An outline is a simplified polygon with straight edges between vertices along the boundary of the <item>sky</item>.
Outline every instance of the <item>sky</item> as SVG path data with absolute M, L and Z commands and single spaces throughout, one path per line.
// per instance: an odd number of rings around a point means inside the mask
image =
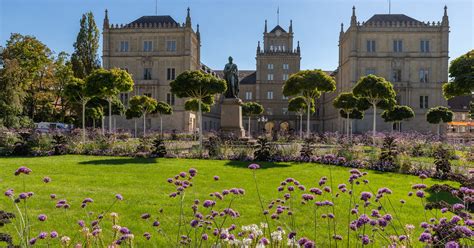
M 144 15 L 155 15 L 155 10 L 160 15 L 169 15 L 182 24 L 185 20 L 186 8 L 190 6 L 193 27 L 199 23 L 201 34 L 201 61 L 213 69 L 221 70 L 227 61 L 227 56 L 232 56 L 240 69 L 255 69 L 256 44 L 263 39 L 264 20 L 268 20 L 269 31 L 277 24 L 277 9 L 279 9 L 279 24 L 287 30 L 291 19 L 293 22 L 294 39 L 301 42 L 301 69 L 314 69 L 335 70 L 338 62 L 338 39 L 341 22 L 347 28 L 350 21 L 353 4 L 356 8 L 356 15 L 359 22 L 365 21 L 375 14 L 387 14 L 389 10 L 389 0 L 217 0 L 158 0 L 156 5 L 156 0 L 0 0 L 0 45 L 4 46 L 11 33 L 18 33 L 35 36 L 57 54 L 62 51 L 72 53 L 79 26 L 81 15 L 88 11 L 93 11 L 98 28 L 102 30 L 104 10 L 108 8 L 110 24 L 128 23 Z M 420 21 L 441 21 L 444 6 L 447 5 L 450 24 L 450 58 L 455 58 L 474 48 L 474 0 L 391 0 L 391 14 L 405 14 Z

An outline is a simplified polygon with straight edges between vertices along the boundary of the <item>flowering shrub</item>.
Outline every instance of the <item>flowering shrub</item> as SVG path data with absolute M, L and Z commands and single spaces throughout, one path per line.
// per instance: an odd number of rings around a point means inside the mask
M 42 213 L 34 217 L 28 210 L 29 203 L 36 195 L 25 188 L 19 194 L 13 189 L 7 189 L 4 194 L 12 201 L 17 217 L 13 222 L 21 247 L 37 246 L 88 247 L 132 247 L 138 238 L 152 246 L 159 238 L 170 246 L 199 247 L 334 247 L 341 245 L 350 247 L 372 245 L 390 247 L 414 247 L 418 246 L 449 247 L 471 246 L 472 242 L 474 222 L 468 210 L 474 199 L 474 189 L 466 187 L 450 190 L 458 198 L 459 203 L 445 205 L 439 216 L 431 211 L 427 204 L 425 191 L 428 187 L 423 181 L 428 177 L 423 174 L 419 176 L 420 183 L 412 185 L 412 191 L 408 195 L 414 202 L 418 201 L 426 221 L 419 223 L 403 223 L 399 213 L 406 202 L 403 198 L 396 204 L 392 190 L 385 187 L 377 189 L 372 188 L 367 178 L 368 173 L 355 169 L 350 170 L 346 182 L 334 183 L 331 170 L 328 176 L 323 176 L 313 185 L 304 185 L 295 178 L 290 177 L 282 180 L 275 188 L 276 198 L 265 201 L 261 195 L 257 176 L 260 165 L 253 163 L 248 166 L 253 176 L 255 189 L 258 199 L 256 207 L 260 209 L 262 223 L 238 226 L 241 214 L 233 205 L 238 199 L 246 197 L 246 190 L 238 187 L 226 188 L 209 192 L 208 196 L 200 199 L 194 199 L 190 205 L 186 207 L 185 197 L 194 197 L 191 193 L 187 194 L 191 187 L 199 187 L 194 180 L 198 175 L 198 171 L 193 168 L 183 171 L 167 179 L 170 189 L 170 205 L 174 202 L 179 206 L 179 216 L 177 220 L 170 220 L 177 224 L 177 233 L 170 233 L 161 226 L 162 217 L 146 212 L 140 215 L 138 221 L 149 221 L 149 231 L 138 233 L 119 222 L 119 214 L 113 211 L 113 207 L 126 199 L 120 194 L 116 194 L 109 206 L 97 214 L 92 213 L 86 214 L 85 218 L 73 221 L 78 228 L 77 233 L 67 233 L 63 230 L 36 230 L 39 223 L 48 221 L 48 216 Z M 53 193 L 49 198 L 56 203 L 55 208 L 67 211 L 72 208 L 81 208 L 86 209 L 95 202 L 91 197 L 84 198 L 79 207 L 65 199 L 58 199 Z M 27 167 L 21 166 L 13 174 L 22 178 L 26 184 L 29 175 L 34 172 Z M 311 231 L 301 232 L 302 228 L 296 220 L 297 215 L 311 221 Z M 325 156 L 320 161 L 327 161 L 345 163 L 334 156 Z M 52 182 L 51 177 L 44 177 L 43 182 L 47 184 Z M 415 236 L 416 230 L 422 230 L 421 235 Z M 220 180 L 219 176 L 213 176 L 212 181 Z M 339 212 L 336 216 L 336 208 L 346 210 Z M 323 229 L 327 236 L 321 235 Z

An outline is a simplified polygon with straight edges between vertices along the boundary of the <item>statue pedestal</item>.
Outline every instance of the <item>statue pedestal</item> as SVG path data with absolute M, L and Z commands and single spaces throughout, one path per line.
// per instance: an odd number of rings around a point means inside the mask
M 242 106 L 241 108 L 242 101 L 238 98 L 224 98 L 224 99 L 221 105 L 221 116 L 220 123 L 221 121 L 220 127 L 222 132 L 230 134 L 235 136 L 241 138 L 245 136 L 245 130 L 243 129 L 242 118 Z

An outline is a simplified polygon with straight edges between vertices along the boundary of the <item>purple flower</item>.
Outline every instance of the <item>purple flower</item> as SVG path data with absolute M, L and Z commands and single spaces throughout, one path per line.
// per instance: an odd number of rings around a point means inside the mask
M 179 175 L 181 178 L 185 178 L 187 174 L 185 173 L 187 172 L 180 172 Z
M 342 236 L 340 235 L 333 235 L 333 239 L 338 240 L 342 240 Z
M 58 237 L 58 233 L 56 231 L 52 231 L 50 234 L 50 237 L 54 239 L 54 238 Z
M 424 198 L 425 195 L 424 192 L 425 191 L 419 190 L 416 192 L 416 196 L 420 198 Z
M 430 233 L 427 233 L 425 232 L 421 234 L 419 238 L 419 241 L 424 242 L 430 241 L 432 237 Z
M 16 175 L 14 176 L 17 176 L 21 174 L 29 175 L 32 171 L 32 170 L 24 166 L 19 167 L 17 170 L 16 170 L 14 174 Z M 35 241 L 36 243 L 36 240 Z
M 423 179 L 427 179 L 429 177 L 427 175 L 422 173 L 422 174 L 419 175 L 419 178 L 423 180 Z
M 368 201 L 372 196 L 373 195 L 369 192 L 363 192 L 361 193 L 361 197 L 360 199 L 364 201 Z
M 154 221 L 152 225 L 155 227 L 158 227 L 160 224 L 160 222 L 158 221 Z
M 12 197 L 13 195 L 14 190 L 12 189 L 7 189 L 9 190 L 5 191 L 4 195 L 8 197 Z
M 248 167 L 248 168 L 253 170 L 261 168 L 260 167 L 260 165 L 253 163 L 255 164 L 250 164 Z
M 79 220 L 78 223 L 79 226 L 81 227 L 85 227 L 85 222 L 83 220 Z
M 20 199 L 26 199 L 28 196 L 28 194 L 26 193 L 20 193 L 19 196 Z
M 193 219 L 190 223 L 191 227 L 195 228 L 196 227 L 198 226 L 199 222 L 199 221 L 194 219 L 194 221 Z
M 210 200 L 206 200 L 203 202 L 203 206 L 206 208 L 208 208 L 215 205 L 215 201 Z
M 56 194 L 50 194 L 50 198 L 53 199 L 57 198 L 56 197 Z
M 321 190 L 317 188 L 312 188 L 311 187 L 310 192 L 316 194 L 317 195 L 321 195 L 322 194 L 322 190 Z
M 447 242 L 445 245 L 445 248 L 458 248 L 460 247 L 458 243 L 454 241 L 449 241 L 451 242 Z
M 32 245 L 34 245 L 36 243 L 37 239 L 38 238 L 33 238 L 29 240 L 29 244 Z
M 208 241 L 208 234 L 204 233 L 203 235 L 202 233 L 201 239 L 206 241 L 207 239 Z
M 462 210 L 464 209 L 464 205 L 462 204 L 457 203 L 452 206 L 453 210 L 453 211 L 457 211 Z
M 197 170 L 194 168 L 190 168 L 188 172 L 189 172 L 190 176 L 194 177 L 197 173 Z
M 216 176 L 213 177 L 214 180 L 217 181 L 221 178 L 220 177 L 216 175 Z
M 145 213 L 141 215 L 142 220 L 143 219 L 147 219 L 151 217 L 152 216 L 148 213 Z
M 126 234 L 130 234 L 131 233 L 129 229 L 126 227 L 121 227 L 119 231 L 121 232 L 119 233 Z
M 363 245 L 368 245 L 370 242 L 370 240 L 368 236 L 367 235 L 363 235 L 361 239 Z
M 412 189 L 423 189 L 428 187 L 424 184 L 416 184 L 412 186 Z
M 270 243 L 268 239 L 264 237 L 262 237 L 259 242 L 260 244 L 264 245 L 268 245 Z
M 38 216 L 38 220 L 42 222 L 46 221 L 47 217 L 45 214 L 41 214 Z
M 310 194 L 303 194 L 302 197 L 304 201 L 309 201 L 314 199 L 314 196 Z
M 48 235 L 48 233 L 46 232 L 41 232 L 38 236 L 39 239 L 45 239 Z
M 48 183 L 51 182 L 51 178 L 49 177 L 44 177 L 43 180 L 44 183 Z
M 152 239 L 151 238 L 151 234 L 147 232 L 146 232 L 142 235 L 148 240 Z
M 116 193 L 115 198 L 121 201 L 122 199 L 123 201 L 123 196 L 121 194 L 117 194 Z

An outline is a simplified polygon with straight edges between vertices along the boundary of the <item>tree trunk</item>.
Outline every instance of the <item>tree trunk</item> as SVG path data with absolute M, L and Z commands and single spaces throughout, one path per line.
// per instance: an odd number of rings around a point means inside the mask
M 163 139 L 163 127 L 162 120 L 162 116 L 160 113 L 160 129 L 161 139 Z
M 105 126 L 104 128 L 105 117 L 103 117 L 102 116 L 101 121 L 102 135 L 105 135 Z
M 199 110 L 198 117 L 199 121 L 198 119 L 199 125 L 199 147 L 201 155 L 202 155 L 202 137 L 203 139 L 202 134 L 202 114 L 201 103 L 201 99 L 199 99 L 198 110 Z
M 110 97 L 108 100 L 109 106 L 109 133 L 112 133 L 112 105 Z
M 438 123 L 437 126 L 437 135 L 439 139 L 440 137 L 440 123 Z
M 251 117 L 249 114 L 248 121 L 248 136 L 250 139 L 251 135 Z
M 134 120 L 134 137 L 137 138 L 137 121 L 135 117 Z
M 92 118 L 93 124 L 93 129 L 95 129 L 95 120 L 96 119 Z
M 83 128 L 82 139 L 83 143 L 85 143 L 86 137 L 85 120 L 85 111 L 86 103 L 85 100 L 82 104 L 82 130 Z
M 349 117 L 349 113 L 350 112 L 346 111 L 347 115 L 346 124 L 346 137 L 349 138 L 349 119 L 350 121 Z
M 307 138 L 310 138 L 310 110 L 311 104 L 309 101 L 307 104 L 307 130 L 306 128 L 307 132 Z
M 143 137 L 147 136 L 146 135 L 146 113 L 143 113 Z
M 376 142 L 376 136 L 375 138 L 376 134 L 376 104 L 373 104 L 373 144 L 375 148 Z
M 353 122 L 354 121 L 350 120 L 350 141 L 352 144 L 353 132 Z
M 300 135 L 300 139 L 303 139 L 303 124 L 302 126 L 303 118 L 303 114 L 300 114 L 300 133 L 299 131 Z

